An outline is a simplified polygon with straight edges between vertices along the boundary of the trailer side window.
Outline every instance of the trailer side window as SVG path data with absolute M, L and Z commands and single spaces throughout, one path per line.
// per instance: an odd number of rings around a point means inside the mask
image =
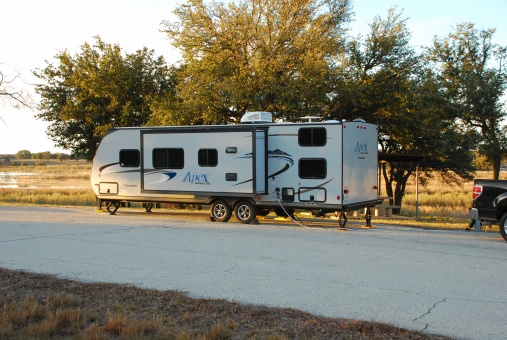
M 327 164 L 326 159 L 320 158 L 309 158 L 305 159 L 299 159 L 299 178 L 316 179 L 322 179 L 327 177 Z
M 156 169 L 182 169 L 184 166 L 184 150 L 181 148 L 154 148 L 153 151 L 153 167 Z
M 132 150 L 126 149 L 124 150 L 120 150 L 119 155 L 119 160 L 120 166 L 125 167 L 139 167 L 140 163 L 140 154 L 139 150 Z
M 326 128 L 322 128 L 300 128 L 298 134 L 298 141 L 300 146 L 326 146 L 327 136 Z
M 213 167 L 217 166 L 218 162 L 218 153 L 216 149 L 199 149 L 198 154 L 198 162 L 199 166 L 204 167 Z

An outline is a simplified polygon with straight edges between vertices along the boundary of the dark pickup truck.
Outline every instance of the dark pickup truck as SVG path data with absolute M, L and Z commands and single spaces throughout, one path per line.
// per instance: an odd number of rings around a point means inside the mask
M 473 201 L 472 208 L 470 208 L 470 218 L 482 221 L 498 223 L 500 228 L 500 233 L 507 242 L 507 180 L 480 180 L 475 180 L 473 190 Z

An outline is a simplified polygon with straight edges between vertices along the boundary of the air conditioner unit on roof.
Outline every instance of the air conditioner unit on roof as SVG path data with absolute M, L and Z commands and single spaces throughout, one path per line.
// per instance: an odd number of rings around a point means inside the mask
M 243 115 L 241 119 L 241 123 L 272 123 L 272 113 L 270 112 L 265 112 L 257 111 L 255 112 L 248 112 Z

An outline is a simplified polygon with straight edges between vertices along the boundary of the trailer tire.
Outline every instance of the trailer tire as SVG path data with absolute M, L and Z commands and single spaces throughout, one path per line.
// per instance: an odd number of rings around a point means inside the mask
M 236 217 L 241 223 L 245 224 L 249 224 L 256 216 L 256 208 L 254 205 L 247 201 L 241 201 L 235 205 L 235 213 Z
M 499 222 L 499 225 L 500 233 L 504 239 L 505 240 L 507 241 L 507 212 L 503 214 Z
M 211 206 L 210 213 L 211 211 L 211 216 L 215 221 L 220 222 L 227 222 L 230 218 L 232 214 L 232 209 L 225 201 L 221 200 L 216 200 L 218 201 L 213 202 Z

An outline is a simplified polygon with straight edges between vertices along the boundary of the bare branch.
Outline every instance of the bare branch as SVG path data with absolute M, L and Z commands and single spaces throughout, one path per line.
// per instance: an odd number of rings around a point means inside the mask
M 22 78 L 18 71 L 13 77 L 7 77 L 5 73 L 0 70 L 0 103 L 18 108 L 24 107 L 31 108 L 35 106 L 32 98 L 29 92 L 23 88 L 19 87 L 19 83 L 27 84 Z

